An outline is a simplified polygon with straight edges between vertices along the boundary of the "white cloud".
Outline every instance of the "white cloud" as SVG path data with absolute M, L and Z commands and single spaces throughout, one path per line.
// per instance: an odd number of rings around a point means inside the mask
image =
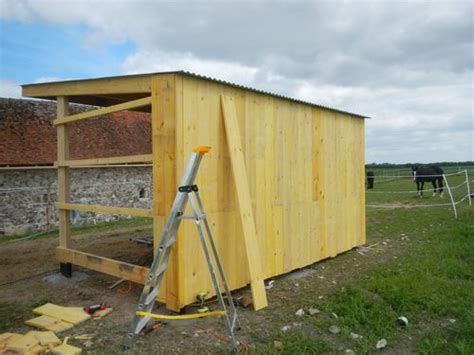
M 473 1 L 423 1 L 401 2 L 356 1 L 242 2 L 163 1 L 91 0 L 72 1 L 54 0 L 0 0 L 0 18 L 20 21 L 84 27 L 86 31 L 82 44 L 94 48 L 103 48 L 113 43 L 130 40 L 136 47 L 136 52 L 123 59 L 122 72 L 126 74 L 160 71 L 184 70 L 371 116 L 372 120 L 367 121 L 367 160 L 400 162 L 405 161 L 474 160 L 473 143 Z
M 125 74 L 134 74 L 148 72 L 172 71 L 183 70 L 223 80 L 235 82 L 244 85 L 249 85 L 254 82 L 258 69 L 253 67 L 243 65 L 236 63 L 222 61 L 201 59 L 197 58 L 190 53 L 172 53 L 160 51 L 139 51 L 125 59 L 122 69 Z
M 12 82 L 14 81 L 4 79 L 0 79 L 0 97 L 15 98 L 17 98 L 21 97 L 21 87 L 18 83 Z
M 58 77 L 39 77 L 33 82 L 38 83 L 52 82 L 61 81 L 67 80 L 69 79 L 65 79 Z

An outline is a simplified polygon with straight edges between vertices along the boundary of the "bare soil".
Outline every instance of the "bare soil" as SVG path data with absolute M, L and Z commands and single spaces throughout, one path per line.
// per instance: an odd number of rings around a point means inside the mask
M 108 353 L 117 351 L 128 330 L 141 290 L 140 285 L 124 282 L 113 289 L 109 289 L 118 279 L 91 270 L 75 268 L 72 278 L 65 278 L 59 272 L 59 266 L 53 254 L 59 240 L 49 239 L 4 243 L 0 245 L 0 301 L 15 304 L 32 305 L 46 301 L 65 306 L 83 306 L 99 303 L 108 303 L 115 311 L 102 320 L 85 322 L 59 335 L 70 336 L 84 334 L 94 334 L 91 344 L 77 340 L 71 342 L 92 353 Z M 298 308 L 310 306 L 314 301 L 340 291 L 344 284 L 367 273 L 372 268 L 396 257 L 410 248 L 411 240 L 396 235 L 388 236 L 383 237 L 374 236 L 367 244 L 368 248 L 356 248 L 337 257 L 314 264 L 304 269 L 275 278 L 274 287 L 268 291 L 269 307 L 256 313 L 248 308 L 239 308 L 242 327 L 237 337 L 250 348 L 269 341 L 285 325 L 298 327 L 298 319 L 293 315 Z M 219 352 L 228 350 L 228 344 L 222 340 L 226 330 L 221 319 L 211 317 L 190 322 L 173 322 L 165 325 L 149 335 L 138 340 L 134 351 L 138 353 L 174 353 Z M 141 230 L 134 227 L 86 233 L 75 237 L 75 248 L 85 251 L 141 265 L 150 265 L 152 258 L 152 247 L 128 240 L 131 238 L 149 236 L 149 230 Z M 24 319 L 19 319 L 9 331 L 25 332 L 30 330 L 22 321 L 34 317 L 26 312 Z M 237 296 L 248 293 L 248 288 L 233 293 Z M 327 331 L 314 334 L 320 337 L 328 337 Z M 372 218 L 367 224 L 380 224 L 379 220 Z M 195 313 L 194 307 L 188 307 L 185 312 Z M 217 308 L 212 303 L 209 308 Z

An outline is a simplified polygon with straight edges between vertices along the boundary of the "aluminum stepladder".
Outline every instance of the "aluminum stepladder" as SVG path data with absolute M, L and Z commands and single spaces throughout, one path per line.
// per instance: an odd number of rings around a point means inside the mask
M 167 268 L 171 250 L 176 240 L 176 236 L 182 219 L 191 219 L 195 222 L 214 286 L 217 298 L 224 311 L 225 322 L 229 332 L 233 348 L 238 348 L 234 333 L 236 327 L 241 328 L 236 308 L 231 295 L 212 235 L 197 187 L 194 183 L 200 163 L 204 155 L 209 151 L 211 147 L 197 147 L 193 151 L 186 168 L 165 227 L 151 267 L 146 279 L 142 293 L 140 297 L 132 328 L 122 346 L 124 350 L 130 349 L 138 335 L 152 318 L 158 318 L 151 313 L 157 297 L 160 291 L 160 284 Z M 227 298 L 228 307 L 226 307 L 214 266 L 214 261 L 217 266 L 219 276 Z M 184 215 L 189 200 L 192 211 L 192 215 Z

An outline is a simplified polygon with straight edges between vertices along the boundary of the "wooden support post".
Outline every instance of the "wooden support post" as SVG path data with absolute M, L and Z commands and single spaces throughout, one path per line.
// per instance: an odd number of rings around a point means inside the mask
M 222 95 L 221 98 L 225 128 L 231 161 L 234 180 L 237 192 L 238 201 L 243 232 L 243 241 L 245 246 L 248 266 L 250 277 L 250 284 L 252 293 L 254 309 L 258 310 L 267 306 L 267 300 L 262 271 L 261 263 L 263 259 L 260 254 L 251 202 L 250 192 L 242 146 L 238 121 L 234 102 L 232 97 Z
M 69 203 L 70 199 L 70 178 L 69 167 L 63 166 L 58 167 L 58 203 Z M 59 220 L 59 246 L 65 248 L 69 248 L 72 246 L 69 222 L 70 211 L 66 210 L 58 210 Z M 69 159 L 69 130 L 67 125 L 61 125 L 57 127 L 57 146 L 58 162 L 63 162 Z M 61 119 L 63 117 L 68 115 L 69 111 L 69 105 L 68 98 L 60 95 L 57 99 L 57 119 Z
M 171 209 L 177 191 L 176 172 L 175 136 L 176 118 L 175 75 L 161 75 L 152 77 L 151 87 L 152 93 L 152 131 L 153 179 L 152 183 L 153 189 L 153 231 L 154 247 L 158 246 L 162 235 L 165 221 Z M 180 242 L 178 237 L 183 233 L 178 231 L 177 239 L 171 251 L 169 262 L 162 289 L 161 294 L 165 294 L 167 308 L 174 311 L 179 311 L 184 304 L 180 301 L 178 251 Z

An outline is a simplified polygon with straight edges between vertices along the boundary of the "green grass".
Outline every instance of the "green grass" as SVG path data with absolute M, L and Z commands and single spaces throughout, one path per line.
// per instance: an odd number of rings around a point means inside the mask
M 472 214 L 456 222 L 451 223 L 449 228 L 440 230 L 432 235 L 429 241 L 397 260 L 377 268 L 366 280 L 350 284 L 344 291 L 337 294 L 321 304 L 321 308 L 334 312 L 339 316 L 338 322 L 343 334 L 347 336 L 351 331 L 364 336 L 362 340 L 354 344 L 354 349 L 363 354 L 375 350 L 374 346 L 379 338 L 384 338 L 396 344 L 404 330 L 395 323 L 398 316 L 406 316 L 410 323 L 407 332 L 414 328 L 428 329 L 415 348 L 422 353 L 438 353 L 442 348 L 444 353 L 473 354 L 474 348 L 474 227 L 469 218 Z M 455 319 L 456 323 L 450 324 L 449 319 Z
M 375 345 L 382 337 L 388 341 L 387 350 L 405 353 L 417 352 L 424 354 L 474 354 L 474 207 L 469 208 L 465 201 L 459 208 L 459 219 L 455 220 L 450 209 L 438 208 L 379 210 L 368 210 L 368 229 L 369 243 L 400 239 L 402 234 L 411 240 L 397 249 L 397 259 L 391 258 L 368 272 L 359 274 L 337 291 L 323 300 L 317 299 L 318 286 L 310 284 L 306 293 L 278 301 L 288 309 L 270 317 L 279 324 L 282 318 L 298 321 L 292 314 L 299 307 L 316 307 L 322 311 L 319 317 L 306 316 L 301 319 L 303 324 L 301 328 L 292 328 L 287 335 L 276 328 L 270 339 L 256 348 L 260 353 L 281 352 L 272 348 L 273 340 L 279 340 L 283 343 L 284 351 L 288 353 L 339 353 L 348 348 L 360 353 L 376 353 Z M 330 335 L 327 330 L 333 323 L 340 327 L 341 333 L 336 336 Z M 408 327 L 398 326 L 397 319 L 400 315 L 409 319 Z M 363 339 L 355 340 L 350 337 L 351 332 L 363 335 Z M 336 320 L 332 313 L 338 315 Z
M 311 281 L 299 280 L 300 288 L 295 292 L 294 281 L 278 281 L 274 290 L 268 292 L 271 306 L 257 313 L 259 321 L 250 321 L 247 334 L 253 347 L 251 353 L 317 354 L 340 353 L 349 348 L 361 354 L 377 352 L 374 345 L 382 338 L 388 340 L 388 352 L 432 354 L 474 354 L 474 207 L 469 207 L 465 201 L 459 205 L 459 219 L 454 219 L 451 207 L 376 209 L 367 208 L 367 226 L 368 244 L 388 242 L 379 252 L 371 251 L 377 261 L 375 265 L 359 273 L 352 272 L 349 281 L 340 282 L 320 300 L 317 296 L 323 293 L 325 287 L 315 278 Z M 422 200 L 415 193 L 403 194 L 367 194 L 367 204 L 400 204 L 409 205 L 446 203 L 450 200 L 446 192 L 444 198 L 434 197 L 428 192 Z M 30 314 L 32 305 L 0 303 L 1 330 L 11 330 Z M 126 228 L 147 228 L 151 227 L 149 219 L 137 218 L 86 227 L 74 227 L 74 234 L 105 231 L 116 229 L 117 233 Z M 416 190 L 416 185 L 409 179 L 397 179 L 386 184 L 376 180 L 375 192 Z M 321 309 L 321 315 L 296 317 L 293 312 L 302 307 L 306 310 L 310 307 Z M 364 261 L 363 257 L 353 251 L 327 262 L 329 269 L 341 259 L 352 258 Z M 464 182 L 464 176 L 449 177 L 449 183 L 454 186 Z M 407 327 L 400 327 L 396 321 L 399 316 L 406 316 L 410 322 Z M 218 353 L 224 351 L 224 347 L 198 348 L 204 352 Z M 340 327 L 341 333 L 337 335 L 329 334 L 328 328 L 334 324 Z M 110 340 L 97 349 L 97 353 L 110 351 Z M 467 190 L 463 188 L 455 190 L 455 200 L 461 198 Z M 274 340 L 283 343 L 283 349 L 274 349 Z M 350 337 L 351 332 L 361 335 L 363 339 L 355 340 Z M 280 331 L 283 324 L 292 325 L 288 332 Z M 408 236 L 409 241 L 400 242 L 401 235 Z M 47 238 L 57 236 L 53 233 L 41 237 Z
M 290 354 L 326 354 L 332 350 L 331 345 L 326 341 L 310 336 L 303 332 L 300 331 L 283 333 L 275 340 L 283 344 L 283 349 L 275 349 L 272 342 L 271 344 L 267 344 L 258 348 L 254 353 L 261 354 L 269 354 L 273 353 Z
M 25 321 L 31 318 L 33 318 L 32 309 L 35 305 L 17 302 L 8 302 L 0 301 L 0 333 L 7 332 L 13 332 L 17 330 L 25 327 L 24 322 Z
M 85 234 L 91 232 L 95 232 L 99 233 L 103 231 L 126 228 L 132 228 L 149 229 L 151 230 L 152 226 L 152 222 L 150 218 L 135 217 L 137 218 L 124 219 L 120 219 L 108 222 L 99 223 L 95 225 L 77 226 L 71 226 L 72 236 L 77 235 Z M 24 235 L 14 236 L 5 236 L 0 239 L 0 245 L 3 243 L 20 239 L 37 234 L 29 240 L 38 239 L 48 239 L 58 237 L 58 230 L 54 228 L 54 230 L 36 234 L 37 233 L 29 233 Z

